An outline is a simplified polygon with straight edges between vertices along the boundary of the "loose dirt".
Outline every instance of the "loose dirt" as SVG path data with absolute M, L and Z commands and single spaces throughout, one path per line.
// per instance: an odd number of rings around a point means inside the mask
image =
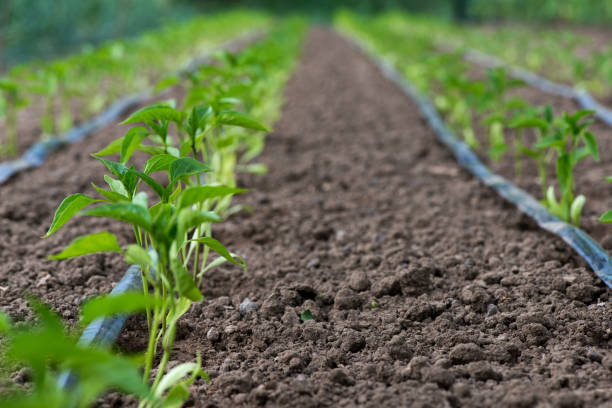
M 609 292 L 562 241 L 534 227 L 531 222 L 458 167 L 421 118 L 416 105 L 376 70 L 375 66 L 338 35 L 324 29 L 314 29 L 309 36 L 300 66 L 286 88 L 286 105 L 260 159 L 270 167 L 265 177 L 243 177 L 240 183 L 257 191 L 241 199 L 255 209 L 252 215 L 241 213 L 214 230 L 215 236 L 247 259 L 249 274 L 228 266 L 209 272 L 203 287 L 206 299 L 192 308 L 180 325 L 172 364 L 193 359 L 199 350 L 212 383 L 196 382 L 188 406 L 204 407 L 269 406 L 416 406 L 574 407 L 604 405 L 612 401 Z M 83 219 L 66 226 L 55 238 L 40 240 L 59 201 L 70 192 L 92 191 L 89 182 L 102 183 L 102 167 L 87 156 L 119 133 L 117 125 L 61 152 L 38 170 L 22 175 L 0 188 L 0 265 L 1 307 L 15 317 L 28 317 L 22 291 L 31 291 L 52 304 L 63 315 L 73 322 L 80 301 L 86 296 L 108 291 L 127 266 L 116 256 L 99 255 L 58 263 L 43 259 L 81 233 L 110 228 L 127 241 L 131 232 L 102 220 Z M 146 334 L 142 319 L 133 318 L 117 345 L 126 352 L 143 350 Z M 131 404 L 113 393 L 98 404 L 105 407 Z M 247 298 L 256 304 L 255 310 L 239 311 Z M 315 320 L 301 322 L 300 314 L 309 308 Z

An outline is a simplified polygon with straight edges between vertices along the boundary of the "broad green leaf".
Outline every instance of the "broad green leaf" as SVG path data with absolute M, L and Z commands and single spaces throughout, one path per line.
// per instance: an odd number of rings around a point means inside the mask
M 124 140 L 124 138 L 120 138 L 113 140 L 111 143 L 101 150 L 93 154 L 95 156 L 105 156 L 114 154 L 118 154 L 122 151 L 121 150 Z
M 121 148 L 120 157 L 120 163 L 124 165 L 127 163 L 134 152 L 138 147 L 142 141 L 146 138 L 149 133 L 146 128 L 140 126 L 131 128 L 125 135 Z
M 108 200 L 112 202 L 126 201 L 128 200 L 127 196 L 125 196 L 116 192 L 108 190 L 103 189 L 92 183 L 92 185 L 97 192 Z M 121 183 L 117 181 L 120 185 Z
M 100 317 L 122 314 L 130 314 L 159 306 L 161 303 L 161 299 L 157 299 L 151 295 L 146 295 L 141 292 L 129 292 L 116 295 L 112 294 L 101 296 L 86 302 L 83 306 L 81 313 L 82 324 L 86 325 Z
M 141 206 L 131 203 L 121 202 L 119 203 L 114 203 L 104 204 L 87 211 L 81 213 L 85 215 L 112 218 L 125 221 L 133 225 L 142 227 L 149 232 L 151 225 L 151 218 L 149 212 Z
M 182 383 L 179 383 L 170 389 L 164 398 L 163 403 L 163 408 L 179 408 L 183 406 L 184 401 L 189 398 L 190 394 L 188 386 Z
M 128 246 L 126 250 L 125 257 L 126 262 L 133 264 L 137 264 L 145 266 L 148 265 L 152 265 L 152 260 L 148 252 L 148 251 L 136 244 L 133 244 Z
M 178 159 L 171 163 L 169 171 L 170 181 L 171 179 L 171 185 L 183 177 L 198 174 L 205 172 L 209 172 L 212 170 L 203 163 L 199 162 L 199 161 L 189 157 L 188 157 Z
M 570 209 L 570 213 L 571 221 L 574 225 L 578 226 L 579 224 L 580 216 L 583 208 L 586 201 L 586 199 L 584 195 L 579 195 L 579 196 L 575 198 L 571 205 Z
M 120 252 L 122 248 L 118 245 L 116 235 L 106 232 L 101 232 L 88 235 L 77 238 L 70 243 L 62 252 L 48 257 L 49 259 L 58 260 L 70 258 L 93 253 L 104 252 Z
M 122 180 L 124 175 L 128 170 L 128 169 L 125 165 L 98 157 L 94 156 L 94 158 L 95 158 L 105 165 L 110 172 L 116 177 L 120 180 Z
M 271 130 L 266 126 L 254 118 L 246 114 L 236 111 L 225 111 L 220 113 L 217 117 L 217 124 L 235 126 L 256 130 L 269 132 Z
M 599 161 L 599 156 L 598 145 L 594 135 L 590 132 L 585 132 L 583 136 L 585 141 L 585 143 L 591 155 L 595 160 L 595 161 Z
M 165 171 L 169 170 L 170 166 L 173 162 L 177 160 L 177 157 L 169 154 L 159 154 L 152 157 L 146 162 L 144 169 L 144 173 L 148 175 L 155 172 L 160 171 Z
M 77 193 L 78 194 L 73 194 L 65 198 L 61 203 L 56 211 L 50 227 L 47 232 L 43 237 L 43 239 L 53 234 L 82 209 L 95 202 L 100 201 L 83 194 Z
M 129 170 L 132 172 L 139 178 L 142 180 L 151 187 L 160 198 L 163 199 L 165 195 L 165 188 L 160 184 L 152 178 L 146 174 L 146 173 L 134 170 Z
M 605 213 L 599 218 L 599 221 L 605 223 L 612 223 L 612 210 L 610 210 Z
M 161 79 L 156 85 L 154 89 L 154 93 L 159 93 L 164 90 L 179 83 L 180 83 L 180 77 L 176 75 L 170 75 L 172 76 L 167 76 Z
M 188 299 L 196 302 L 202 300 L 203 296 L 200 291 L 195 284 L 193 277 L 182 265 L 176 265 L 172 267 L 173 271 L 176 287 L 180 295 Z
M 107 175 L 104 175 L 104 178 L 111 190 L 111 191 L 128 199 L 128 193 L 124 186 L 122 182 L 111 177 Z
M 563 138 L 556 135 L 554 135 L 542 139 L 535 144 L 536 149 L 537 148 L 544 148 L 555 147 L 562 148 L 564 147 L 566 142 Z
M 556 165 L 557 180 L 562 191 L 562 194 L 564 194 L 570 186 L 569 185 L 570 179 L 571 181 L 572 172 L 571 157 L 567 154 L 563 154 L 557 158 Z
M 525 118 L 518 118 L 510 122 L 509 127 L 512 128 L 538 128 L 544 130 L 548 128 L 548 123 L 544 120 L 539 118 L 531 117 Z
M 179 197 L 178 205 L 177 206 L 179 209 L 189 207 L 196 203 L 200 203 L 206 200 L 214 198 L 225 197 L 225 196 L 238 194 L 248 191 L 245 189 L 221 185 L 213 186 L 206 185 L 208 186 L 192 186 L 185 189 Z
M 178 245 L 182 246 L 185 233 L 186 233 L 191 229 L 199 226 L 204 223 L 222 222 L 222 219 L 218 215 L 210 211 L 194 210 L 187 208 L 181 210 L 178 216 Z
M 165 392 L 176 385 L 183 381 L 185 376 L 194 374 L 192 372 L 199 372 L 201 368 L 199 364 L 192 362 L 188 362 L 177 365 L 173 368 L 164 375 L 158 385 L 154 391 L 154 394 L 158 397 L 162 397 Z
M 142 122 L 148 123 L 154 121 L 170 121 L 178 123 L 182 121 L 184 114 L 180 111 L 164 104 L 157 104 L 148 106 L 141 109 L 134 113 L 124 121 L 120 123 L 121 125 Z
M 202 237 L 194 240 L 192 240 L 201 243 L 205 245 L 230 262 L 242 268 L 246 271 L 246 264 L 243 258 L 238 256 L 232 256 L 225 246 L 218 241 L 212 238 L 208 237 Z

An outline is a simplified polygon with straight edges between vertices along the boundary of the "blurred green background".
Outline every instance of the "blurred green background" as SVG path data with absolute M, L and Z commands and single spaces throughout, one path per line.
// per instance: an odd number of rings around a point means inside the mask
M 594 24 L 606 26 L 612 24 L 612 0 L 0 0 L 0 69 L 34 59 L 45 59 L 79 50 L 86 46 L 95 45 L 112 38 L 131 36 L 166 23 L 187 18 L 197 13 L 207 12 L 234 7 L 257 8 L 280 14 L 297 12 L 306 13 L 319 22 L 326 21 L 337 8 L 347 8 L 364 13 L 376 13 L 392 8 L 400 8 L 415 12 L 433 14 L 442 17 L 474 22 L 494 20 L 519 21 L 531 23 L 546 23 L 559 22 L 581 24 Z

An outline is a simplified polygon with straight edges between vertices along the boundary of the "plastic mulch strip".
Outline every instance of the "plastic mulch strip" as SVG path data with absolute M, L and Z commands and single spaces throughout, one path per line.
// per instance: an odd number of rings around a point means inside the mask
M 541 228 L 560 237 L 578 253 L 591 267 L 598 276 L 608 287 L 612 288 L 612 260 L 608 254 L 593 238 L 577 227 L 567 223 L 554 216 L 532 196 L 512 183 L 488 169 L 468 146 L 457 138 L 452 131 L 448 129 L 432 104 L 413 87 L 384 59 L 370 51 L 368 47 L 357 39 L 342 35 L 358 47 L 364 54 L 369 55 L 381 71 L 383 75 L 397 85 L 415 101 L 429 124 L 434 130 L 439 140 L 451 150 L 458 162 L 486 185 L 492 188 L 502 197 L 516 206 L 521 211 L 536 221 Z
M 503 67 L 507 69 L 510 75 L 524 81 L 530 85 L 544 92 L 576 100 L 582 108 L 595 111 L 595 116 L 608 125 L 612 127 L 612 111 L 596 101 L 591 94 L 586 91 L 577 89 L 567 85 L 559 84 L 544 78 L 524 68 L 511 65 L 496 57 L 481 52 L 476 50 L 468 50 L 463 54 L 466 60 L 488 68 Z
M 4 183 L 19 172 L 41 166 L 49 155 L 65 146 L 76 142 L 90 135 L 101 128 L 117 120 L 123 113 L 138 104 L 153 96 L 153 86 L 144 91 L 124 97 L 115 102 L 92 119 L 80 125 L 74 127 L 62 135 L 37 142 L 24 153 L 21 158 L 0 163 L 0 185 Z M 264 36 L 264 32 L 255 32 L 229 41 L 221 45 L 214 50 L 201 57 L 195 58 L 184 68 L 178 71 L 178 75 L 185 77 L 199 67 L 212 61 L 214 53 L 221 50 L 236 51 L 246 44 L 256 41 Z

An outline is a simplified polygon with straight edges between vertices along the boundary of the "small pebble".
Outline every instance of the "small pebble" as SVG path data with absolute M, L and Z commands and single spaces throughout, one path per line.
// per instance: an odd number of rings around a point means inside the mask
M 496 305 L 492 304 L 489 304 L 487 307 L 486 318 L 496 315 L 499 311 L 499 310 Z
M 210 329 L 209 329 L 206 336 L 209 341 L 214 342 L 218 341 L 220 338 L 220 333 L 216 328 L 212 328 Z
M 315 258 L 311 260 L 307 263 L 307 268 L 311 269 L 313 268 L 317 268 L 320 264 L 320 262 L 318 258 Z
M 247 298 L 245 298 L 241 303 L 239 307 L 239 309 L 241 313 L 245 313 L 251 310 L 257 310 L 260 306 L 256 303 Z

